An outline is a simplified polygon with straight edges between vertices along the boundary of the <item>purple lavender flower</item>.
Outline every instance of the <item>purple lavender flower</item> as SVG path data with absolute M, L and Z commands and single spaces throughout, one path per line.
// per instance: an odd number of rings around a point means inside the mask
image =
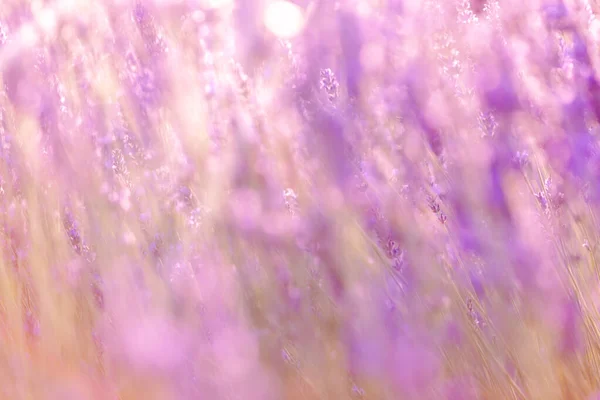
M 564 305 L 564 314 L 562 318 L 562 332 L 560 338 L 559 347 L 561 354 L 568 356 L 576 353 L 582 348 L 582 338 L 580 312 L 579 306 L 574 299 L 568 299 Z
M 340 11 L 338 15 L 340 34 L 341 48 L 344 60 L 346 79 L 346 89 L 350 98 L 355 99 L 360 98 L 360 89 L 361 73 L 360 54 L 362 47 L 362 41 L 359 22 L 357 17 L 351 12 L 347 11 Z
M 321 70 L 320 74 L 321 78 L 320 83 L 320 87 L 325 90 L 328 96 L 329 100 L 333 102 L 338 96 L 338 92 L 339 84 L 333 72 L 330 68 L 326 68 L 328 69 Z

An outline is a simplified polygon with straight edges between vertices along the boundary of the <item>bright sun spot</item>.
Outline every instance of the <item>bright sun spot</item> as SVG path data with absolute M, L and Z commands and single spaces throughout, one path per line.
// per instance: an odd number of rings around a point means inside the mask
M 298 6 L 288 1 L 281 1 L 277 0 L 272 2 L 265 8 L 264 22 L 267 29 L 276 36 L 283 39 L 289 39 L 298 35 L 302 30 L 304 26 L 304 15 L 302 9 Z

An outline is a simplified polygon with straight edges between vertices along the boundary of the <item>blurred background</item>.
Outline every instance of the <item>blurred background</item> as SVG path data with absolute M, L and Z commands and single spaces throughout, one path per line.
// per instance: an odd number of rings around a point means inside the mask
M 600 29 L 594 1 L 297 0 L 3 0 L 0 4 L 0 399 L 449 399 L 600 399 L 598 224 L 600 189 L 598 40 Z

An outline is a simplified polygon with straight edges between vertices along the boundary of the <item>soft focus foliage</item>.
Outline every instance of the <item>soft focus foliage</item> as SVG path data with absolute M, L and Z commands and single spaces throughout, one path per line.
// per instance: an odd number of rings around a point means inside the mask
M 593 0 L 228 0 L 4 0 L 0 2 L 0 308 L 0 399 L 450 399 L 597 399 L 600 392 L 600 143 L 599 9 Z

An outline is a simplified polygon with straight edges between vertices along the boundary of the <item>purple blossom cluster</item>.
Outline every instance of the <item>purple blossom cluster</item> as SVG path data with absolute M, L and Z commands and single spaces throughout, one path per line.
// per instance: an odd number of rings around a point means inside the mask
M 7 0 L 0 2 L 0 371 L 0 399 L 447 399 L 600 399 L 600 227 L 600 69 L 598 4 L 589 0 L 347 0 Z

